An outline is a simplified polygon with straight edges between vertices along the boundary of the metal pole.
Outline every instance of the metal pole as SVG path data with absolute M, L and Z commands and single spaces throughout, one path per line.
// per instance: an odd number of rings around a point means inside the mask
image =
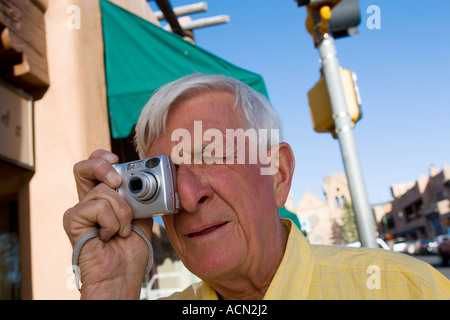
M 172 7 L 169 0 L 156 0 L 156 2 L 158 6 L 163 13 L 165 18 L 170 25 L 173 32 L 183 37 L 187 36 L 185 32 L 179 23 L 177 17 L 173 11 Z
M 376 248 L 378 247 L 375 235 L 375 225 L 373 215 L 368 200 L 354 134 L 352 121 L 348 112 L 345 96 L 341 79 L 339 63 L 333 37 L 326 33 L 323 37 L 318 46 L 322 61 L 324 75 L 330 100 L 335 127 L 339 142 L 352 200 L 353 209 L 355 214 L 360 240 L 362 246 Z
M 206 11 L 208 6 L 206 2 L 200 2 L 198 3 L 190 4 L 177 7 L 173 8 L 173 11 L 176 16 L 180 16 L 185 15 L 202 12 Z M 161 11 L 157 11 L 153 13 L 155 17 L 159 20 L 161 20 L 165 19 L 164 13 Z
M 183 23 L 182 22 L 181 27 L 185 30 L 190 30 L 202 28 L 220 24 L 227 23 L 230 21 L 230 17 L 227 15 L 219 15 L 219 16 L 197 19 L 189 22 Z M 163 28 L 167 31 L 172 31 L 171 26 L 167 25 Z

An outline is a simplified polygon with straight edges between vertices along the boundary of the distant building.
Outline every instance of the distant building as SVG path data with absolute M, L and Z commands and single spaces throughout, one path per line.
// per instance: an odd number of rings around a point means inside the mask
M 393 238 L 404 237 L 408 240 L 425 239 L 433 239 L 436 235 L 448 233 L 450 225 L 450 167 L 444 164 L 442 172 L 435 166 L 430 166 L 430 171 L 428 176 L 424 175 L 419 176 L 417 181 L 396 184 L 391 186 L 392 199 L 390 206 L 385 204 L 384 208 L 378 207 L 377 210 L 382 218 L 377 220 L 379 232 L 389 238 Z
M 373 205 L 372 208 L 374 214 L 377 227 L 379 234 L 383 236 L 389 240 L 392 238 L 388 231 L 390 226 L 389 227 L 388 222 L 386 217 L 386 213 L 392 211 L 392 203 L 393 202 L 389 201 L 384 203 Z M 388 235 L 387 237 L 385 236 Z
M 310 243 L 315 244 L 333 244 L 340 243 L 340 237 L 336 233 L 336 227 L 342 224 L 341 218 L 344 212 L 343 207 L 345 201 L 351 202 L 351 198 L 349 189 L 347 179 L 345 174 L 335 174 L 324 178 L 323 183 L 324 194 L 326 199 L 323 200 L 308 190 L 295 207 L 292 202 L 292 196 L 289 197 L 286 206 L 287 209 L 297 214 L 302 225 L 303 230 L 307 232 Z

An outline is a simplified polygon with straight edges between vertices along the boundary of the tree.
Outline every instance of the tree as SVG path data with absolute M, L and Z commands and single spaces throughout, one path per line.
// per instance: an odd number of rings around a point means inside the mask
M 335 244 L 345 244 L 354 242 L 359 241 L 359 235 L 357 229 L 356 221 L 351 202 L 349 202 L 344 197 L 344 204 L 339 207 L 342 213 L 341 217 L 337 219 L 333 219 L 332 224 L 332 237 Z
M 347 199 L 344 199 L 343 210 L 344 212 L 342 218 L 342 224 L 340 227 L 340 232 L 343 239 L 344 243 L 349 243 L 354 242 L 359 240 L 359 237 L 355 217 L 352 206 L 351 202 L 348 202 Z

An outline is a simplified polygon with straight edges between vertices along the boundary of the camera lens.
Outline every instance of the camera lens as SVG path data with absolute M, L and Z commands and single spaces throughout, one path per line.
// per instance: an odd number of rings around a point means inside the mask
M 129 184 L 129 188 L 131 192 L 131 193 L 136 194 L 142 191 L 143 186 L 142 179 L 139 177 L 133 177 L 132 179 L 131 177 Z
M 157 193 L 158 185 L 156 178 L 150 172 L 142 171 L 129 178 L 127 186 L 129 191 L 134 198 L 140 201 L 147 201 L 152 199 Z

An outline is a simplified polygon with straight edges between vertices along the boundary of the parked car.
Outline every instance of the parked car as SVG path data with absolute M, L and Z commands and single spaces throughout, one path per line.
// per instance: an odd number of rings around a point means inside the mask
M 416 240 L 406 241 L 406 248 L 405 253 L 412 255 L 416 253 Z
M 450 259 L 450 236 L 446 236 L 442 238 L 442 242 L 440 244 L 439 242 L 438 251 L 442 258 L 442 265 L 445 266 L 447 265 Z
M 394 240 L 394 243 L 392 249 L 395 252 L 402 253 L 406 253 L 407 246 L 406 239 L 404 238 L 398 238 Z
M 444 239 L 448 237 L 449 235 L 444 234 L 442 235 L 437 235 L 435 239 L 430 245 L 432 248 L 432 253 L 438 255 L 439 255 L 439 246 L 444 240 Z
M 390 248 L 383 239 L 379 238 L 376 239 L 379 248 L 387 250 L 391 250 Z M 355 241 L 357 242 L 354 242 L 346 244 L 346 246 L 355 247 L 361 247 L 361 242 L 359 241 Z
M 404 253 L 412 255 L 423 255 L 432 253 L 433 246 L 434 242 L 429 239 L 411 240 L 408 241 L 404 238 L 399 238 L 394 240 L 394 243 L 392 249 L 395 252 Z
M 436 255 L 437 253 L 438 255 L 438 243 L 435 239 L 434 241 L 430 242 L 429 246 L 430 250 L 430 254 Z
M 416 250 L 415 254 L 423 255 L 427 255 L 432 253 L 432 241 L 429 239 L 421 239 L 420 241 L 419 239 L 416 245 Z

